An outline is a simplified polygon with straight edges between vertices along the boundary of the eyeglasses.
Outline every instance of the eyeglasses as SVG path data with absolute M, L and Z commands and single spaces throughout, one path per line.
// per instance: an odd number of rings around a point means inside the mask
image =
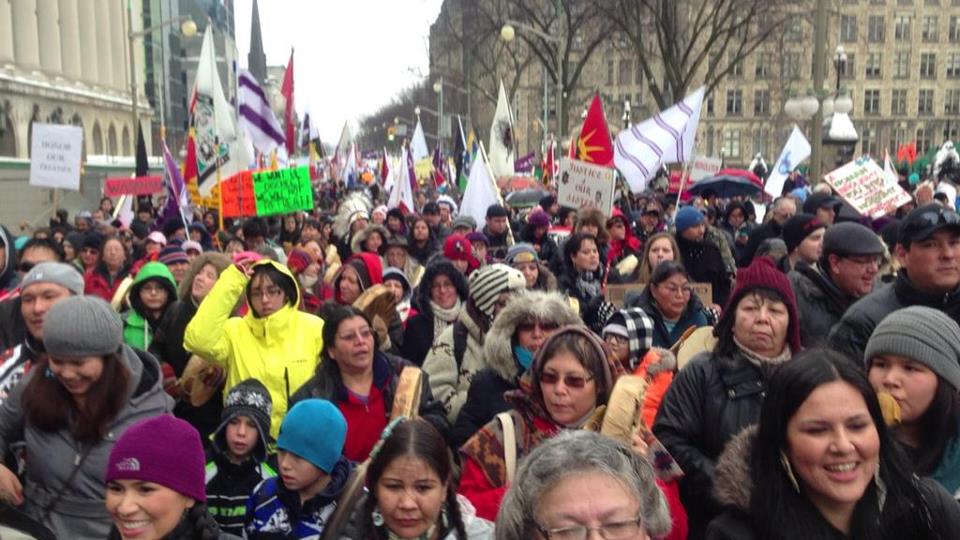
M 262 289 L 251 289 L 250 293 L 252 298 L 257 299 L 261 299 L 265 297 L 269 300 L 279 297 L 283 294 L 283 290 L 278 287 L 269 287 Z
M 851 256 L 849 257 L 843 257 L 847 260 L 856 265 L 863 266 L 875 265 L 879 265 L 881 260 L 879 256 Z
M 536 527 L 541 535 L 548 540 L 586 540 L 591 532 L 597 531 L 604 540 L 624 540 L 636 537 L 641 529 L 642 518 L 639 516 L 631 520 L 627 521 L 605 523 L 597 527 L 576 526 L 572 527 L 549 529 L 537 524 Z
M 350 333 L 342 334 L 337 335 L 337 339 L 345 341 L 355 341 L 359 339 L 365 340 L 370 339 L 373 334 L 372 330 L 368 327 Z
M 434 281 L 431 286 L 431 290 L 434 291 L 445 289 L 454 289 L 455 285 L 450 281 Z
M 17 270 L 22 273 L 28 273 L 35 265 L 35 263 L 27 261 L 23 261 L 17 266 Z
M 944 208 L 939 208 L 926 211 L 910 219 L 903 227 L 900 234 L 902 238 L 910 238 L 914 235 L 924 232 L 927 228 L 945 225 L 957 225 L 960 221 L 960 216 L 954 211 Z
M 614 334 L 607 334 L 604 338 L 605 342 L 611 345 L 619 346 L 627 343 L 628 339 L 622 336 Z
M 552 332 L 558 329 L 559 325 L 555 322 L 549 321 L 526 321 L 518 324 L 516 330 L 522 332 L 530 332 L 534 330 L 534 328 L 539 327 L 542 332 Z
M 585 387 L 587 383 L 593 380 L 592 376 L 588 377 L 577 375 L 565 375 L 562 379 L 565 386 L 577 389 L 581 389 Z M 551 372 L 543 372 L 540 377 L 540 382 L 543 384 L 552 386 L 558 384 L 561 378 L 558 374 Z
M 161 293 L 167 291 L 164 287 L 158 284 L 153 283 L 149 283 L 144 285 L 140 290 L 149 294 L 156 294 Z
M 658 288 L 665 291 L 671 295 L 676 296 L 685 296 L 690 295 L 692 290 L 689 285 L 681 286 L 662 284 L 657 285 Z

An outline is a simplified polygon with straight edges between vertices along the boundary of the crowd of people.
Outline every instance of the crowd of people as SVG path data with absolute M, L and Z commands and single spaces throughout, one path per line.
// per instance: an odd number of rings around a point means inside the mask
M 19 528 L 36 538 L 211 539 L 216 538 L 498 540 L 553 539 L 952 538 L 960 526 L 960 221 L 952 201 L 932 197 L 937 185 L 921 184 L 911 202 L 878 219 L 856 216 L 825 184 L 809 187 L 791 180 L 791 187 L 759 211 L 760 201 L 707 193 L 679 203 L 676 193 L 623 194 L 609 215 L 595 208 L 563 209 L 549 191 L 532 209 L 491 204 L 482 223 L 460 213 L 454 196 L 420 191 L 416 213 L 387 207 L 366 189 L 341 190 L 323 210 L 221 222 L 214 211 L 159 219 L 149 198 L 139 200 L 133 222 L 112 221 L 114 201 L 105 197 L 96 211 L 58 212 L 46 228 L 0 229 L 0 525 Z M 628 431 L 613 433 L 627 402 Z M 692 343 L 703 327 L 710 339 Z

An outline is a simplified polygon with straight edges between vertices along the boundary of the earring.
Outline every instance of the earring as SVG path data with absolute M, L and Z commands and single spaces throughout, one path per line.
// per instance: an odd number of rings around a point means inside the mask
M 374 509 L 371 515 L 373 524 L 378 527 L 383 526 L 385 521 L 382 515 L 378 509 Z
M 449 525 L 447 511 L 447 504 L 448 503 L 444 502 L 441 509 L 441 521 L 442 525 L 445 530 L 447 529 Z
M 55 375 L 49 367 L 48 366 L 45 370 L 44 374 L 47 379 L 51 379 L 55 378 Z
M 799 495 L 800 489 L 799 484 L 795 476 L 788 458 L 782 450 L 780 453 L 780 461 L 785 473 L 794 489 Z
M 885 504 L 886 497 L 887 493 L 887 489 L 885 483 L 882 479 L 880 475 L 880 465 L 879 461 L 878 461 L 874 476 L 874 481 L 876 486 L 879 509 L 882 511 Z

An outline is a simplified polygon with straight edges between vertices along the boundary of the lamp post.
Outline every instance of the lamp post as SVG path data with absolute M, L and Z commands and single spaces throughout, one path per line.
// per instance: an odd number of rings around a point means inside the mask
M 442 136 L 443 114 L 443 77 L 434 82 L 432 87 L 438 98 L 437 139 L 437 143 L 441 156 L 442 154 Z
M 511 20 L 507 20 L 500 30 L 500 36 L 504 41 L 508 43 L 515 39 L 516 31 L 518 29 L 537 36 L 546 41 L 556 45 L 555 55 L 556 59 L 556 71 L 558 78 L 556 102 L 557 116 L 557 136 L 561 138 L 564 134 L 563 119 L 564 113 L 563 109 L 564 97 L 564 63 L 561 48 L 564 44 L 564 40 L 558 36 L 553 36 L 523 23 Z
M 191 37 L 197 33 L 197 25 L 189 16 L 181 16 L 137 31 L 133 31 L 133 0 L 127 0 L 128 43 L 132 115 L 134 132 L 132 136 L 137 137 L 139 132 L 138 89 L 134 51 L 135 40 L 162 28 L 180 23 L 181 33 L 186 37 Z M 161 138 L 165 135 L 165 126 L 161 123 Z

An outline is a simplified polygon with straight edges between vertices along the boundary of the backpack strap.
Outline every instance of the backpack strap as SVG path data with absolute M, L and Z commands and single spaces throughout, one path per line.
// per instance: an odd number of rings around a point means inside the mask
M 508 412 L 501 412 L 495 416 L 501 424 L 502 429 L 504 436 L 503 440 L 504 446 L 504 455 L 506 471 L 506 477 L 508 485 L 513 483 L 516 467 L 516 433 L 513 418 Z
M 454 356 L 458 373 L 462 364 L 467 345 L 468 335 L 468 330 L 460 321 L 456 321 L 453 325 L 453 342 Z

